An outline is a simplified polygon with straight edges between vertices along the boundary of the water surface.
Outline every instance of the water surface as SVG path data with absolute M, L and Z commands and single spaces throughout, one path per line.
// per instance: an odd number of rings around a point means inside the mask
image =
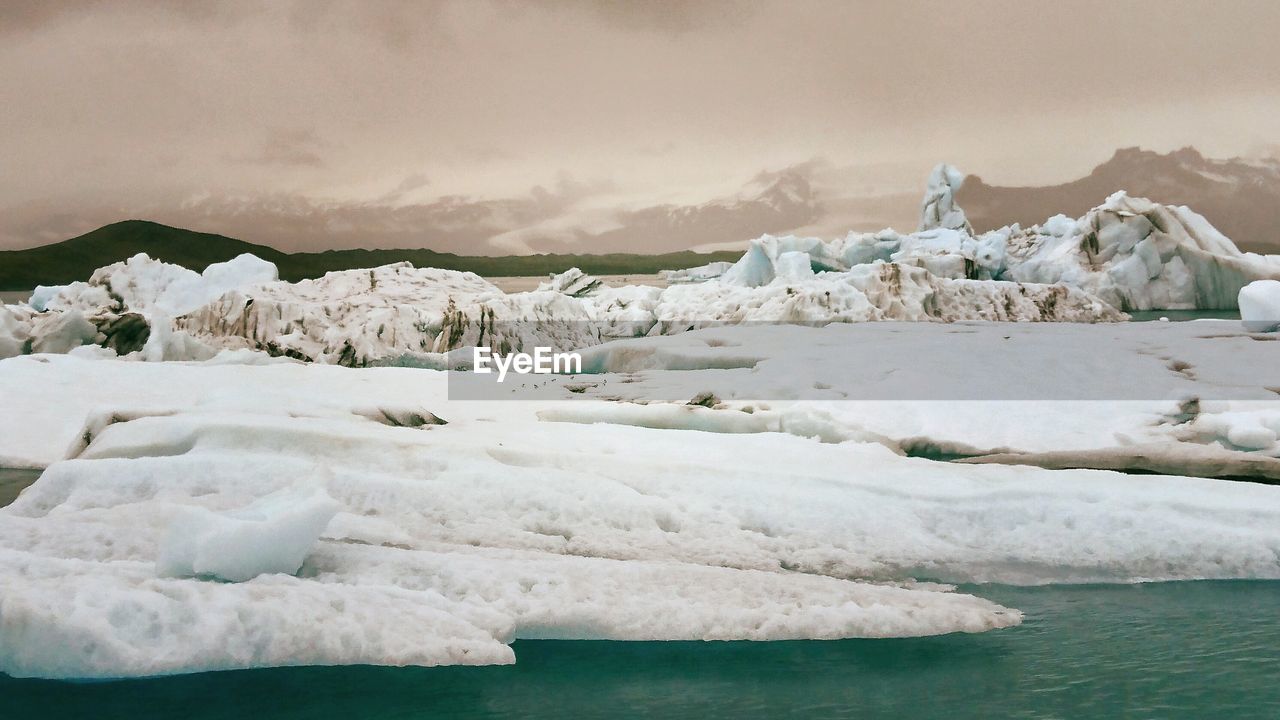
M 0 467 L 0 507 L 6 506 L 12 502 L 23 489 L 36 481 L 43 471 L 36 469 L 12 468 Z
M 1232 320 L 1239 321 L 1241 318 L 1239 310 L 1148 310 L 1146 311 L 1128 311 L 1132 322 L 1141 322 L 1160 321 L 1163 317 L 1173 322 L 1210 319 L 1217 320 Z
M 479 668 L 296 668 L 227 672 L 125 682 L 80 684 L 0 678 L 5 718 L 254 718 L 590 718 L 645 717 L 699 720 L 714 718 L 1186 718 L 1278 718 L 1280 710 L 1280 582 L 1197 582 L 1129 586 L 979 587 L 968 590 L 1026 611 L 1027 619 L 1022 627 L 982 634 L 913 639 L 759 643 L 641 643 L 522 641 L 515 643 L 516 666 Z

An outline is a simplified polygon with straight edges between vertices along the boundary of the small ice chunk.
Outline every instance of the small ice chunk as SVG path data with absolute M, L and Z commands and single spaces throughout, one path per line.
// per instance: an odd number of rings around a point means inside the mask
M 809 254 L 805 252 L 790 251 L 781 253 L 778 257 L 775 264 L 776 277 L 788 282 L 803 282 L 814 277 Z
M 1276 432 L 1260 424 L 1240 424 L 1230 427 L 1227 433 L 1227 439 L 1234 445 L 1249 450 L 1261 450 L 1270 448 L 1275 445 L 1277 438 Z
M 551 275 L 548 280 L 538 286 L 537 291 L 549 291 L 561 293 L 576 298 L 586 297 L 594 293 L 603 285 L 601 280 L 585 273 L 575 266 L 561 273 Z
M 48 302 L 65 288 L 65 286 L 51 286 L 37 285 L 27 303 L 34 309 L 43 312 L 46 308 Z
M 275 573 L 296 574 L 339 508 L 338 504 L 324 490 L 288 488 L 266 496 L 239 510 L 221 513 L 198 507 L 185 507 L 173 521 L 161 546 L 156 565 L 157 574 L 166 577 L 207 577 L 234 582 L 242 582 L 262 574 Z
M 659 273 L 669 284 L 702 282 L 720 277 L 732 267 L 733 263 L 725 261 L 719 261 L 700 266 L 678 270 L 664 270 Z
M 207 287 L 207 294 L 215 297 L 225 291 L 236 288 L 277 281 L 279 279 L 278 270 L 275 264 L 248 253 L 244 253 L 228 261 L 208 265 L 200 275 Z
M 1259 280 L 1244 286 L 1239 292 L 1238 303 L 1244 328 L 1251 332 L 1271 332 L 1280 330 L 1280 280 Z

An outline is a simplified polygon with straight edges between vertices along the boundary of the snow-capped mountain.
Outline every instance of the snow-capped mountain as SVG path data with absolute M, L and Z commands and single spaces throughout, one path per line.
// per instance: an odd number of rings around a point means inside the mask
M 1244 250 L 1275 253 L 1280 245 L 1280 160 L 1209 159 L 1193 148 L 1189 147 L 1166 154 L 1135 148 L 1123 148 L 1083 178 L 1057 186 L 1035 187 L 1000 187 L 987 184 L 978 176 L 969 176 L 957 197 L 975 228 L 980 232 L 1016 222 L 1027 226 L 1059 211 L 1076 217 L 1119 189 L 1167 205 L 1189 205 Z
M 642 246 L 650 252 L 669 252 L 710 244 L 743 241 L 764 232 L 786 232 L 813 222 L 822 214 L 823 208 L 809 179 L 802 171 L 788 170 L 761 173 L 736 194 L 690 205 L 659 205 L 619 213 L 616 228 L 585 238 L 583 244 L 594 252 L 616 252 Z

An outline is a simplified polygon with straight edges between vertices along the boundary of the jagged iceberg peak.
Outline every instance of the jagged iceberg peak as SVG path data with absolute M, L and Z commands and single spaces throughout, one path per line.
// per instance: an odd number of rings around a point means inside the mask
M 576 298 L 585 297 L 596 292 L 603 284 L 600 279 L 585 273 L 577 267 L 573 267 L 559 274 L 552 274 L 547 281 L 543 282 L 538 286 L 537 290 L 558 292 Z
M 919 231 L 938 229 L 960 230 L 973 235 L 973 229 L 964 212 L 955 202 L 955 193 L 959 191 L 964 181 L 964 174 L 952 165 L 941 163 L 934 167 L 928 179 L 927 187 L 921 208 Z

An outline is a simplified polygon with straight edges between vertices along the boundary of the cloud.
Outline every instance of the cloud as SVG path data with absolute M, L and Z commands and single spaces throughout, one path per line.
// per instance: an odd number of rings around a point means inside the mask
M 782 232 L 816 221 L 824 210 L 808 179 L 809 168 L 803 165 L 756 175 L 739 192 L 693 204 L 654 204 L 631 207 L 616 203 L 610 194 L 616 189 L 607 181 L 584 182 L 562 173 L 551 184 L 534 186 L 524 193 L 498 199 L 452 195 L 421 203 L 398 204 L 399 196 L 428 182 L 423 174 L 408 175 L 394 193 L 372 202 L 321 201 L 284 193 L 249 196 L 203 194 L 174 205 L 146 207 L 80 207 L 74 216 L 48 216 L 52 208 L 41 206 L 4 217 L 0 236 L 24 233 L 48 243 L 82 233 L 102 224 L 129 218 L 143 218 L 185 228 L 222 234 L 291 251 L 318 249 L 317 238 L 323 238 L 324 248 L 429 248 L 441 251 L 483 255 L 543 252 L 603 253 L 612 252 L 655 253 L 687 249 L 696 245 L 743 240 L 768 232 Z
M 630 31 L 653 31 L 677 35 L 740 25 L 753 12 L 755 5 L 747 0 L 546 0 L 542 5 L 548 9 L 575 11 L 593 16 L 610 26 Z
M 449 36 L 445 15 L 450 6 L 458 7 L 459 2 L 446 0 L 378 0 L 374 2 L 342 2 L 338 0 L 296 0 L 288 8 L 287 13 L 290 27 L 312 37 L 329 37 L 341 33 L 353 33 L 373 38 L 386 47 L 404 51 L 420 41 L 448 42 Z
M 425 186 L 429 184 L 429 180 L 424 173 L 413 173 L 403 179 L 396 189 L 397 192 L 405 192 L 417 189 Z
M 255 13 L 253 5 L 242 2 L 172 2 L 164 0 L 6 0 L 0 3 L 0 34 L 36 32 L 49 28 L 59 23 L 80 17 L 105 14 L 118 14 L 148 17 L 163 23 L 176 22 L 186 23 L 230 22 Z
M 322 167 L 325 163 L 321 154 L 332 146 L 319 137 L 314 130 L 301 128 L 283 128 L 275 127 L 267 130 L 266 137 L 256 152 L 238 159 L 238 161 L 256 165 L 290 167 Z
M 1246 159 L 1261 160 L 1280 161 L 1280 143 L 1274 142 L 1258 142 L 1251 146 L 1244 156 Z
M 1217 7 L 1211 24 L 1194 4 L 1149 0 L 1065 0 L 1061 3 L 795 2 L 545 0 L 537 4 L 478 0 L 447 2 L 323 0 L 172 2 L 165 0 L 0 0 L 0 223 L 8 224 L 11 207 L 36 203 L 70 214 L 108 208 L 174 210 L 182 197 L 325 198 L 324 207 L 431 205 L 444 195 L 469 198 L 449 212 L 500 215 L 565 195 L 549 184 L 541 201 L 530 187 L 563 167 L 576 178 L 609 178 L 614 189 L 593 189 L 593 200 L 525 222 L 489 222 L 500 233 L 529 227 L 532 247 L 598 242 L 613 247 L 640 240 L 628 227 L 650 226 L 659 245 L 694 232 L 664 227 L 658 207 L 689 207 L 741 195 L 738 212 L 708 206 L 698 217 L 725 216 L 723 234 L 742 232 L 752 197 L 776 178 L 760 178 L 755 189 L 735 187 L 735 180 L 821 154 L 833 164 L 804 173 L 829 218 L 844 197 L 914 193 L 931 165 L 943 159 L 1000 184 L 1040 185 L 1080 176 L 1119 146 L 1173 149 L 1192 144 L 1215 158 L 1243 154 L 1253 139 L 1274 142 L 1280 92 L 1271 77 L 1279 59 L 1280 2 L 1243 0 Z M 426 171 L 430 186 L 399 187 L 405 178 Z M 321 248 L 332 241 L 321 223 L 308 241 Z M 759 210 L 771 228 L 785 224 L 774 211 Z M 886 168 L 877 173 L 838 173 L 849 166 Z M 369 236 L 424 240 L 378 231 Z

